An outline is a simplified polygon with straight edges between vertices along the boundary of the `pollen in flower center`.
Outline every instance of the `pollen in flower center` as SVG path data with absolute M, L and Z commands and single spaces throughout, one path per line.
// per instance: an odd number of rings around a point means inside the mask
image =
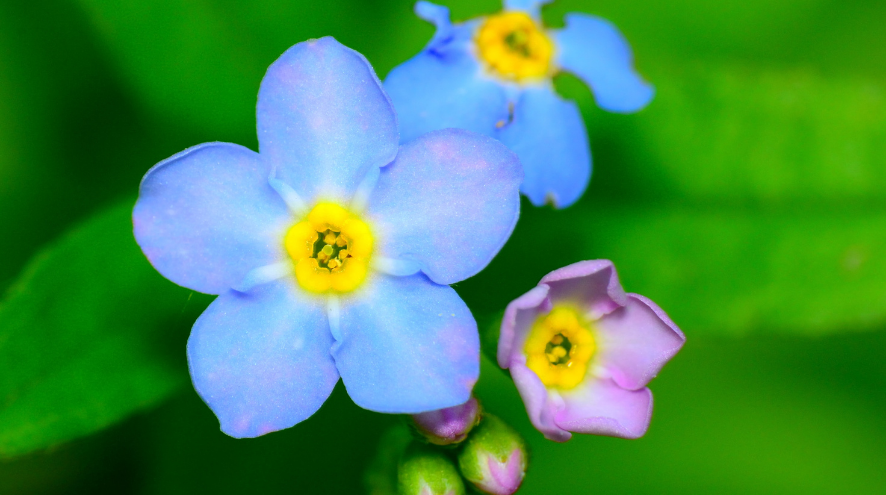
M 568 365 L 571 357 L 572 345 L 568 338 L 562 335 L 562 333 L 558 333 L 548 342 L 545 348 L 545 354 L 551 365 Z
M 551 40 L 530 16 L 522 12 L 506 12 L 488 18 L 477 32 L 476 45 L 480 56 L 492 70 L 502 77 L 515 80 L 537 78 L 549 75 L 553 48 Z
M 317 239 L 313 245 L 313 253 L 311 257 L 317 259 L 319 267 L 335 270 L 339 269 L 349 257 L 348 240 L 338 232 L 327 229 L 325 231 L 317 233 Z
M 354 214 L 341 206 L 331 203 L 319 203 L 311 211 L 304 220 L 294 225 L 286 234 L 285 247 L 296 266 L 295 273 L 299 284 L 306 290 L 317 293 L 323 293 L 331 291 L 342 293 L 352 291 L 362 284 L 367 275 L 369 258 L 372 252 L 373 238 L 367 224 Z
M 573 388 L 582 382 L 587 372 L 589 363 L 596 350 L 596 342 L 590 329 L 590 325 L 584 322 L 576 310 L 567 306 L 558 306 L 546 315 L 540 316 L 531 329 L 524 348 L 527 359 L 527 367 L 534 371 L 546 386 L 567 390 Z

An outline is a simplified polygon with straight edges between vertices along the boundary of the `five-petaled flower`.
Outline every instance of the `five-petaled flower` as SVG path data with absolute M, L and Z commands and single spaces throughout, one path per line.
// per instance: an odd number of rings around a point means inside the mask
M 497 138 L 517 153 L 527 174 L 521 190 L 535 206 L 550 202 L 559 207 L 569 206 L 580 198 L 587 186 L 591 173 L 591 159 L 585 126 L 576 104 L 561 98 L 554 91 L 551 77 L 561 69 L 573 73 L 590 86 L 599 106 L 611 112 L 632 112 L 642 109 L 653 97 L 653 89 L 634 72 L 630 47 L 616 28 L 606 20 L 585 14 L 566 15 L 566 28 L 546 31 L 541 25 L 540 6 L 552 0 L 504 0 L 504 12 L 454 25 L 450 22 L 448 9 L 421 1 L 414 6 L 418 16 L 435 24 L 437 32 L 420 54 L 392 70 L 384 84 L 399 115 L 403 143 L 433 129 L 463 128 Z
M 547 274 L 537 286 L 508 305 L 502 322 L 497 359 L 501 368 L 509 368 L 534 426 L 550 440 L 565 441 L 575 432 L 637 439 L 646 432 L 651 418 L 653 396 L 646 385 L 680 349 L 685 341 L 684 335 L 659 307 L 643 296 L 624 293 L 613 265 L 608 259 L 576 263 Z
M 292 426 L 313 414 L 324 402 L 341 376 L 350 397 L 363 408 L 390 413 L 417 413 L 466 403 L 479 373 L 479 342 L 475 321 L 465 304 L 448 285 L 472 276 L 486 266 L 508 238 L 517 220 L 522 172 L 516 155 L 495 140 L 459 129 L 429 133 L 398 149 L 398 119 L 372 68 L 362 56 L 328 37 L 294 45 L 270 67 L 261 84 L 257 107 L 259 153 L 234 144 L 208 143 L 193 147 L 154 166 L 143 179 L 133 215 L 136 240 L 155 268 L 173 282 L 200 292 L 220 295 L 194 324 L 187 348 L 191 374 L 196 390 L 218 416 L 223 431 L 234 437 L 250 437 Z

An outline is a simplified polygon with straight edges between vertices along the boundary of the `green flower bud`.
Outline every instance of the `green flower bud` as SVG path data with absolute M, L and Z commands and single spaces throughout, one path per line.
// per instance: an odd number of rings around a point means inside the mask
M 464 484 L 453 461 L 443 452 L 437 449 L 414 441 L 403 455 L 398 468 L 398 495 L 465 495 L 465 490 Z
M 509 495 L 515 493 L 520 486 L 524 477 L 528 459 L 525 443 L 518 433 L 496 416 L 485 414 L 481 422 L 464 443 L 464 447 L 458 457 L 459 467 L 462 475 L 483 493 L 494 495 Z

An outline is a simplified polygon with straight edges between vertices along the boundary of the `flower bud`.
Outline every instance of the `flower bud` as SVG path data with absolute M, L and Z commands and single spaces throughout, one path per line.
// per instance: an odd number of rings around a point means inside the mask
M 477 400 L 473 397 L 464 404 L 458 406 L 412 415 L 413 427 L 432 444 L 441 445 L 448 445 L 462 442 L 479 420 L 479 405 Z
M 444 452 L 429 446 L 414 442 L 403 455 L 398 468 L 398 495 L 465 495 L 465 490 L 464 484 L 454 463 Z
M 509 495 L 515 493 L 522 483 L 527 465 L 527 455 L 525 443 L 518 433 L 496 416 L 486 413 L 479 425 L 464 444 L 464 448 L 458 456 L 459 465 L 462 475 L 483 493 L 494 495 Z

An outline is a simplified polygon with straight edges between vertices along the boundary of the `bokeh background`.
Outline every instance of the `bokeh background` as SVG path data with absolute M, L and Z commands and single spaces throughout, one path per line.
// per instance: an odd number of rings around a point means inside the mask
M 656 300 L 687 333 L 688 344 L 651 385 L 657 404 L 650 432 L 638 441 L 582 436 L 562 445 L 546 441 L 530 427 L 510 379 L 486 359 L 476 392 L 487 407 L 517 427 L 530 443 L 532 457 L 524 494 L 886 494 L 886 41 L 883 0 L 559 0 L 543 10 L 548 26 L 561 26 L 564 12 L 601 14 L 620 27 L 634 47 L 638 69 L 658 88 L 654 103 L 636 115 L 614 115 L 598 110 L 588 89 L 569 75 L 556 79 L 559 92 L 578 101 L 587 122 L 595 163 L 591 187 L 579 204 L 562 212 L 523 204 L 522 219 L 512 239 L 486 272 L 456 286 L 484 327 L 496 312 L 552 269 L 583 259 L 614 259 L 626 288 Z M 252 440 L 233 440 L 219 432 L 217 421 L 190 386 L 184 350 L 190 325 L 209 300 L 166 282 L 151 270 L 131 238 L 128 216 L 141 177 L 152 164 L 201 141 L 231 141 L 257 149 L 254 114 L 258 85 L 267 66 L 287 48 L 308 38 L 330 35 L 366 55 L 381 76 L 420 50 L 434 29 L 415 17 L 409 0 L 44 0 L 1 0 L 0 5 L 0 287 L 7 292 L 0 309 L 0 494 L 360 493 L 380 436 L 400 418 L 364 411 L 353 405 L 341 385 L 316 416 L 293 428 Z M 459 20 L 499 10 L 496 0 L 442 0 Z

